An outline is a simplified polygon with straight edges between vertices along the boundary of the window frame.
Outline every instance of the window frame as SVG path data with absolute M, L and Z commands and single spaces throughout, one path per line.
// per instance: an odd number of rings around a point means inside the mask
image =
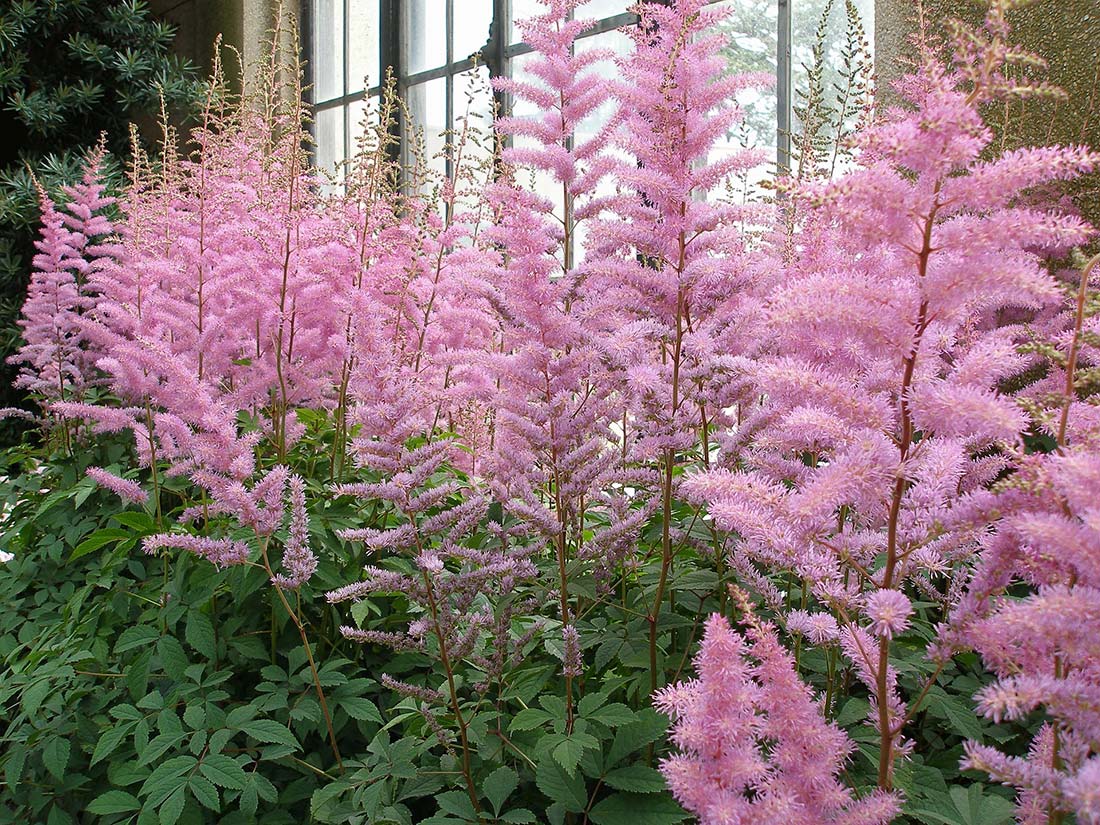
M 534 50 L 524 42 L 509 43 L 512 26 L 511 0 L 492 0 L 491 25 L 477 61 L 470 55 L 457 60 L 454 54 L 454 6 L 459 0 L 446 0 L 446 61 L 444 65 L 409 74 L 405 70 L 408 61 L 404 38 L 404 17 L 408 0 L 379 0 L 377 84 L 349 93 L 350 40 L 349 11 L 351 0 L 337 0 L 341 3 L 342 43 L 342 95 L 315 102 L 313 84 L 308 84 L 307 101 L 313 108 L 315 124 L 319 112 L 339 108 L 343 110 L 343 158 L 353 155 L 353 126 L 348 115 L 351 105 L 381 95 L 384 79 L 390 70 L 396 78 L 398 94 L 405 100 L 408 88 L 442 78 L 447 78 L 445 123 L 454 124 L 454 78 L 478 65 L 487 67 L 491 77 L 507 75 L 512 59 Z M 792 87 L 792 0 L 777 0 L 776 101 L 776 164 L 781 173 L 791 169 Z M 637 15 L 628 11 L 600 19 L 593 27 L 584 31 L 578 39 L 597 36 L 637 22 Z M 314 0 L 303 0 L 301 10 L 303 51 L 308 62 L 314 51 Z M 402 121 L 395 126 L 398 143 L 393 150 L 399 157 L 407 143 L 406 126 Z M 498 108 L 505 110 L 505 101 L 500 93 L 493 92 Z

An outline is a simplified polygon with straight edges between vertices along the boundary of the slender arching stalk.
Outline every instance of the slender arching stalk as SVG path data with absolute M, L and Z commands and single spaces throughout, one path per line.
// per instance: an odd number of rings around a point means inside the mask
M 326 724 L 332 750 L 340 772 L 345 772 L 327 701 L 320 679 L 305 626 L 297 610 L 290 605 L 281 587 L 273 583 L 272 587 L 290 619 L 298 630 L 310 668 L 315 689 Z M 270 580 L 274 578 L 274 573 L 269 559 L 268 548 L 270 537 L 262 537 L 260 544 L 262 562 Z

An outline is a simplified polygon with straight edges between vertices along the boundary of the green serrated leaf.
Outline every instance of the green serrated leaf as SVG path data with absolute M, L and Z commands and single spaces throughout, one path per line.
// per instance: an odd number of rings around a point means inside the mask
M 470 798 L 466 792 L 454 790 L 436 795 L 436 802 L 441 811 L 459 817 L 464 821 L 475 822 L 478 818 Z
M 27 753 L 27 747 L 23 744 L 16 744 L 8 749 L 6 763 L 4 767 L 4 776 L 6 782 L 9 787 L 16 787 L 20 782 L 25 764 Z
M 633 722 L 636 714 L 626 705 L 619 703 L 613 703 L 599 708 L 586 716 L 587 719 L 599 722 L 609 727 L 614 728 Z
M 179 787 L 186 783 L 184 775 L 193 769 L 197 763 L 197 759 L 189 754 L 169 758 L 160 763 L 145 780 L 141 789 L 141 794 L 148 797 L 147 803 L 158 806 L 172 793 Z
M 182 645 L 174 636 L 164 636 L 157 642 L 157 649 L 164 671 L 168 676 L 177 681 L 182 680 L 189 662 Z
M 51 693 L 53 689 L 52 683 L 48 680 L 42 680 L 34 683 L 24 690 L 20 699 L 21 705 L 25 713 L 29 716 L 35 716 L 44 701 Z
M 260 742 L 280 744 L 299 750 L 300 745 L 297 739 L 287 726 L 273 720 L 260 719 L 247 722 L 240 727 L 243 732 Z
M 517 789 L 519 782 L 518 774 L 512 769 L 506 766 L 502 766 L 488 775 L 482 784 L 482 792 L 492 805 L 494 814 L 499 814 L 504 802 Z
M 159 638 L 160 634 L 155 627 L 144 625 L 133 625 L 122 632 L 115 643 L 114 650 L 116 654 L 132 649 L 152 644 Z
M 180 786 L 168 796 L 160 806 L 158 813 L 160 825 L 175 825 L 182 813 L 185 806 L 186 798 L 185 786 Z
M 931 716 L 947 720 L 957 734 L 965 738 L 981 741 L 984 729 L 982 723 L 968 703 L 957 696 L 950 694 L 937 684 L 930 689 L 918 708 L 927 711 Z
M 605 763 L 609 767 L 614 765 L 630 754 L 642 749 L 663 736 L 668 729 L 669 721 L 667 717 L 651 709 L 643 709 L 637 712 L 635 721 L 622 726 L 617 730 Z
M 188 786 L 192 794 L 199 803 L 211 810 L 216 812 L 220 811 L 221 805 L 218 791 L 216 786 L 212 782 L 200 775 L 192 775 L 188 781 Z
M 527 708 L 518 712 L 513 718 L 509 726 L 509 732 L 533 730 L 552 720 L 554 717 L 546 711 L 535 708 Z
M 604 784 L 616 790 L 638 793 L 651 793 L 663 791 L 666 787 L 664 777 L 655 769 L 642 765 L 630 765 L 611 770 L 603 778 Z
M 113 753 L 132 729 L 132 724 L 126 723 L 106 730 L 100 737 L 92 754 L 90 765 L 94 765 Z
M 324 785 L 313 792 L 310 801 L 310 815 L 319 819 L 325 812 L 326 806 L 337 800 L 351 788 L 346 781 L 338 780 Z M 380 786 L 383 783 L 375 783 Z M 320 821 L 330 821 L 324 819 Z
M 517 808 L 501 814 L 498 818 L 503 822 L 512 823 L 515 825 L 528 825 L 531 823 L 536 823 L 537 819 L 532 811 L 526 808 Z
M 571 735 L 566 736 L 552 749 L 551 754 L 555 761 L 564 768 L 570 776 L 574 775 L 585 750 L 590 748 L 597 749 L 600 743 L 591 735 L 575 732 Z
M 209 660 L 214 660 L 216 656 L 215 634 L 212 622 L 207 615 L 194 609 L 189 613 L 185 629 L 185 640 L 190 647 Z
M 114 528 L 109 528 L 97 531 L 77 545 L 69 557 L 70 562 L 94 552 L 107 545 L 131 537 L 131 532 Z
M 43 762 L 49 772 L 58 780 L 63 780 L 70 756 L 71 744 L 67 738 L 58 736 L 49 740 L 44 749 L 42 756 Z
M 543 760 L 538 764 L 536 772 L 536 784 L 539 790 L 553 802 L 558 804 L 566 811 L 574 813 L 583 812 L 587 805 L 587 795 L 583 778 L 579 775 L 569 775 L 555 760 Z
M 862 721 L 866 719 L 870 711 L 870 705 L 868 701 L 862 698 L 857 697 L 848 700 L 843 706 L 837 716 L 836 720 L 836 724 L 841 727 L 845 728 L 851 725 Z
M 205 727 L 206 715 L 205 709 L 200 705 L 196 704 L 192 704 L 187 706 L 184 712 L 183 717 L 184 722 L 193 730 L 199 730 Z
M 126 813 L 139 810 L 141 805 L 136 796 L 120 790 L 111 790 L 102 794 L 88 804 L 84 811 L 91 814 L 104 815 Z
M 157 527 L 152 517 L 146 513 L 134 511 L 125 511 L 112 515 L 112 519 L 127 527 L 144 535 L 156 533 Z
M 241 792 L 238 803 L 240 807 L 241 812 L 250 817 L 254 816 L 258 807 L 259 797 L 254 783 L 249 782 Z
M 239 790 L 244 788 L 248 780 L 248 776 L 236 761 L 223 754 L 209 754 L 203 760 L 200 766 L 200 773 L 217 786 Z
M 596 825 L 674 825 L 691 817 L 670 796 L 659 794 L 647 794 L 615 793 L 596 804 L 589 813 L 589 819 Z
M 590 715 L 608 701 L 608 697 L 605 693 L 588 693 L 580 699 L 577 705 L 577 712 L 579 716 L 584 717 Z
M 370 721 L 382 724 L 384 720 L 375 703 L 364 697 L 347 697 L 339 700 L 339 707 L 354 719 L 361 721 Z

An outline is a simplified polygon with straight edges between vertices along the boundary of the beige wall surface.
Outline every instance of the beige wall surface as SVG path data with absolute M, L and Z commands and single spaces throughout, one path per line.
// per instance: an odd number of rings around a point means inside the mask
M 251 0 L 152 0 L 149 5 L 155 14 L 177 27 L 174 52 L 193 61 L 202 74 L 209 73 L 212 63 L 214 42 L 220 33 L 226 43 L 239 47 L 244 42 L 243 7 Z
M 1100 150 L 1100 0 L 1037 0 L 1010 14 L 1016 42 L 1040 55 L 1050 64 L 1047 79 L 1067 92 L 1066 101 L 1037 100 L 1014 103 L 988 113 L 989 122 L 1001 136 L 1006 150 L 1022 145 L 1085 144 Z M 888 97 L 889 82 L 905 71 L 904 57 L 909 35 L 913 30 L 914 0 L 876 0 L 876 65 L 880 97 Z M 926 13 L 933 31 L 943 33 L 943 21 L 952 16 L 978 23 L 986 6 L 972 0 L 925 0 Z M 1100 175 L 1093 174 L 1066 188 L 1085 217 L 1095 224 L 1100 224 Z
M 262 45 L 267 38 L 275 23 L 278 0 L 151 0 L 150 7 L 154 13 L 177 27 L 174 49 L 176 53 L 193 61 L 203 74 L 209 73 L 212 64 L 214 43 L 220 33 L 225 44 L 240 50 L 246 66 L 253 64 L 260 58 Z M 297 16 L 300 9 L 299 0 L 284 0 L 281 4 L 287 13 Z M 226 69 L 231 70 L 235 61 L 226 60 Z
M 1062 103 L 1032 102 L 1022 107 L 1018 105 L 1007 113 L 1012 132 L 1028 142 L 1086 143 L 1100 149 L 1100 0 L 1036 0 L 1010 15 L 1016 41 L 1046 59 L 1050 65 L 1048 79 L 1068 92 L 1068 101 Z M 906 69 L 902 60 L 908 49 L 907 39 L 914 29 L 915 0 L 876 0 L 876 66 L 881 90 Z M 971 0 L 925 0 L 926 14 L 933 32 L 943 33 L 943 21 L 952 16 L 978 23 L 985 5 Z

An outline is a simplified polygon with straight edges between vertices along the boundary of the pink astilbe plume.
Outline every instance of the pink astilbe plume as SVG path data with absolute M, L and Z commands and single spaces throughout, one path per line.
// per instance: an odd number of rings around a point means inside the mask
M 966 596 L 942 631 L 945 643 L 976 649 L 998 679 L 975 696 L 979 712 L 994 720 L 1023 720 L 1039 714 L 1047 720 L 1026 758 L 1007 756 L 993 747 L 969 742 L 965 765 L 987 772 L 993 779 L 1017 787 L 1021 821 L 1046 824 L 1054 814 L 1075 813 L 1079 822 L 1099 823 L 1097 766 L 1100 762 L 1100 640 L 1086 630 L 1100 623 L 1100 418 L 1087 376 L 1100 361 L 1094 333 L 1097 322 L 1095 304 L 1087 299 L 1094 293 L 1098 255 L 1081 271 L 1076 303 L 1065 329 L 1056 330 L 1050 379 L 1026 391 L 1034 396 L 1037 425 L 1051 432 L 1056 447 L 1052 453 L 1026 455 L 1017 473 L 1003 484 L 1000 501 L 1006 513 L 972 577 Z M 1029 584 L 1030 594 L 1022 599 L 1006 594 L 1010 584 Z M 1051 394 L 1056 381 L 1062 387 Z
M 600 294 L 599 308 L 608 331 L 603 348 L 630 405 L 640 456 L 690 448 L 701 429 L 720 424 L 730 399 L 721 393 L 729 384 L 720 380 L 731 356 L 742 351 L 748 317 L 744 303 L 754 275 L 741 231 L 746 216 L 744 208 L 703 196 L 721 188 L 727 180 L 767 160 L 755 150 L 724 152 L 716 159 L 717 144 L 744 116 L 734 101 L 739 91 L 771 82 L 760 75 L 729 75 L 722 51 L 727 40 L 719 29 L 730 10 L 710 6 L 703 0 L 676 0 L 670 3 L 639 3 L 640 23 L 629 31 L 634 50 L 618 62 L 621 78 L 613 87 L 622 115 L 612 143 L 630 159 L 615 166 L 616 194 L 607 200 L 610 215 L 599 223 L 592 246 L 601 259 L 592 266 L 592 289 Z
M 86 471 L 87 476 L 93 480 L 96 484 L 116 494 L 125 502 L 143 504 L 148 501 L 148 494 L 137 482 L 122 478 L 102 468 L 96 467 L 89 467 Z
M 104 153 L 101 148 L 88 160 L 82 181 L 63 190 L 67 200 L 58 207 L 40 187 L 39 196 L 42 208 L 41 239 L 35 242 L 38 252 L 33 258 L 31 280 L 19 323 L 23 331 L 24 344 L 10 360 L 22 366 L 15 385 L 30 391 L 44 401 L 72 401 L 80 399 L 85 389 L 95 381 L 93 366 L 95 357 L 81 323 L 83 317 L 95 304 L 95 292 L 88 280 L 96 269 L 120 253 L 112 237 L 117 228 L 103 212 L 117 202 L 105 194 L 105 187 L 100 181 Z
M 150 554 L 169 549 L 181 549 L 189 551 L 219 567 L 226 567 L 244 563 L 248 560 L 249 548 L 244 542 L 226 538 L 170 533 L 164 533 L 146 537 L 143 542 L 143 549 Z
M 854 746 L 843 731 L 823 719 L 810 689 L 798 678 L 791 655 L 781 646 L 773 627 L 747 612 L 744 633 L 733 631 L 724 617 L 714 613 L 706 622 L 702 644 L 695 660 L 698 678 L 666 688 L 655 696 L 655 706 L 674 718 L 671 738 L 678 752 L 662 761 L 661 768 L 675 797 L 705 825 L 730 825 L 741 822 L 808 825 L 888 823 L 900 810 L 897 796 L 877 791 L 865 799 L 859 799 L 837 778 Z M 743 609 L 748 607 L 747 599 L 741 599 Z
M 579 18 L 584 4 L 575 0 L 543 0 L 543 13 L 521 24 L 524 39 L 535 50 L 526 66 L 533 80 L 497 79 L 494 86 L 541 111 L 535 118 L 506 117 L 497 121 L 496 129 L 516 144 L 503 150 L 501 175 L 487 195 L 497 217 L 485 236 L 499 249 L 500 263 L 490 272 L 490 300 L 497 316 L 499 344 L 484 360 L 493 381 L 484 401 L 493 411 L 493 443 L 484 470 L 495 496 L 551 548 L 557 559 L 557 608 L 568 650 L 565 662 L 567 713 L 572 714 L 572 678 L 580 676 L 580 651 L 567 591 L 566 567 L 580 557 L 594 565 L 597 578 L 605 583 L 619 560 L 608 542 L 608 531 L 623 527 L 623 520 L 611 515 L 600 521 L 610 527 L 594 530 L 595 554 L 583 545 L 593 512 L 608 510 L 611 498 L 604 495 L 616 464 L 610 424 L 619 414 L 601 377 L 592 304 L 583 290 L 591 263 L 581 245 L 581 233 L 599 212 L 601 183 L 616 163 L 606 148 L 617 118 L 614 113 L 592 136 L 582 138 L 582 127 L 609 103 L 609 91 L 597 64 L 610 56 L 598 50 L 576 50 L 575 39 L 592 22 Z M 561 193 L 558 205 L 523 189 L 518 182 L 529 174 L 542 175 Z
M 309 518 L 306 506 L 305 482 L 299 475 L 292 475 L 288 481 L 290 513 L 289 534 L 286 542 L 282 559 L 282 565 L 285 572 L 273 578 L 273 584 L 284 589 L 296 589 L 310 579 L 317 567 L 318 560 L 310 548 Z
M 894 755 L 904 751 L 902 700 L 891 688 L 890 642 L 909 616 L 907 586 L 949 607 L 957 598 L 975 555 L 986 546 L 997 507 L 990 486 L 1018 454 L 1030 422 L 1017 403 L 999 392 L 1000 383 L 1030 366 L 1016 350 L 1026 337 L 1023 329 L 998 326 L 997 312 L 1040 313 L 1058 305 L 1062 292 L 1036 250 L 1081 244 L 1092 232 L 1079 218 L 1026 206 L 1030 188 L 1088 173 L 1100 163 L 1099 155 L 1078 146 L 999 154 L 981 115 L 983 105 L 1007 93 L 1002 74 L 1013 51 L 1004 43 L 1003 2 L 995 2 L 983 29 L 962 31 L 976 51 L 960 50 L 962 64 L 945 68 L 927 42 L 919 42 L 918 68 L 896 84 L 903 103 L 858 136 L 858 168 L 830 182 L 790 183 L 790 197 L 805 207 L 795 245 L 764 305 L 765 337 L 756 356 L 738 362 L 738 377 L 762 402 L 743 406 L 741 425 L 724 437 L 726 468 L 697 476 L 685 484 L 691 497 L 708 502 L 716 523 L 742 536 L 735 550 L 765 569 L 793 571 L 818 601 L 844 619 L 853 642 L 868 628 L 879 637 L 857 671 L 878 701 L 874 719 L 882 741 L 879 784 L 890 787 Z

